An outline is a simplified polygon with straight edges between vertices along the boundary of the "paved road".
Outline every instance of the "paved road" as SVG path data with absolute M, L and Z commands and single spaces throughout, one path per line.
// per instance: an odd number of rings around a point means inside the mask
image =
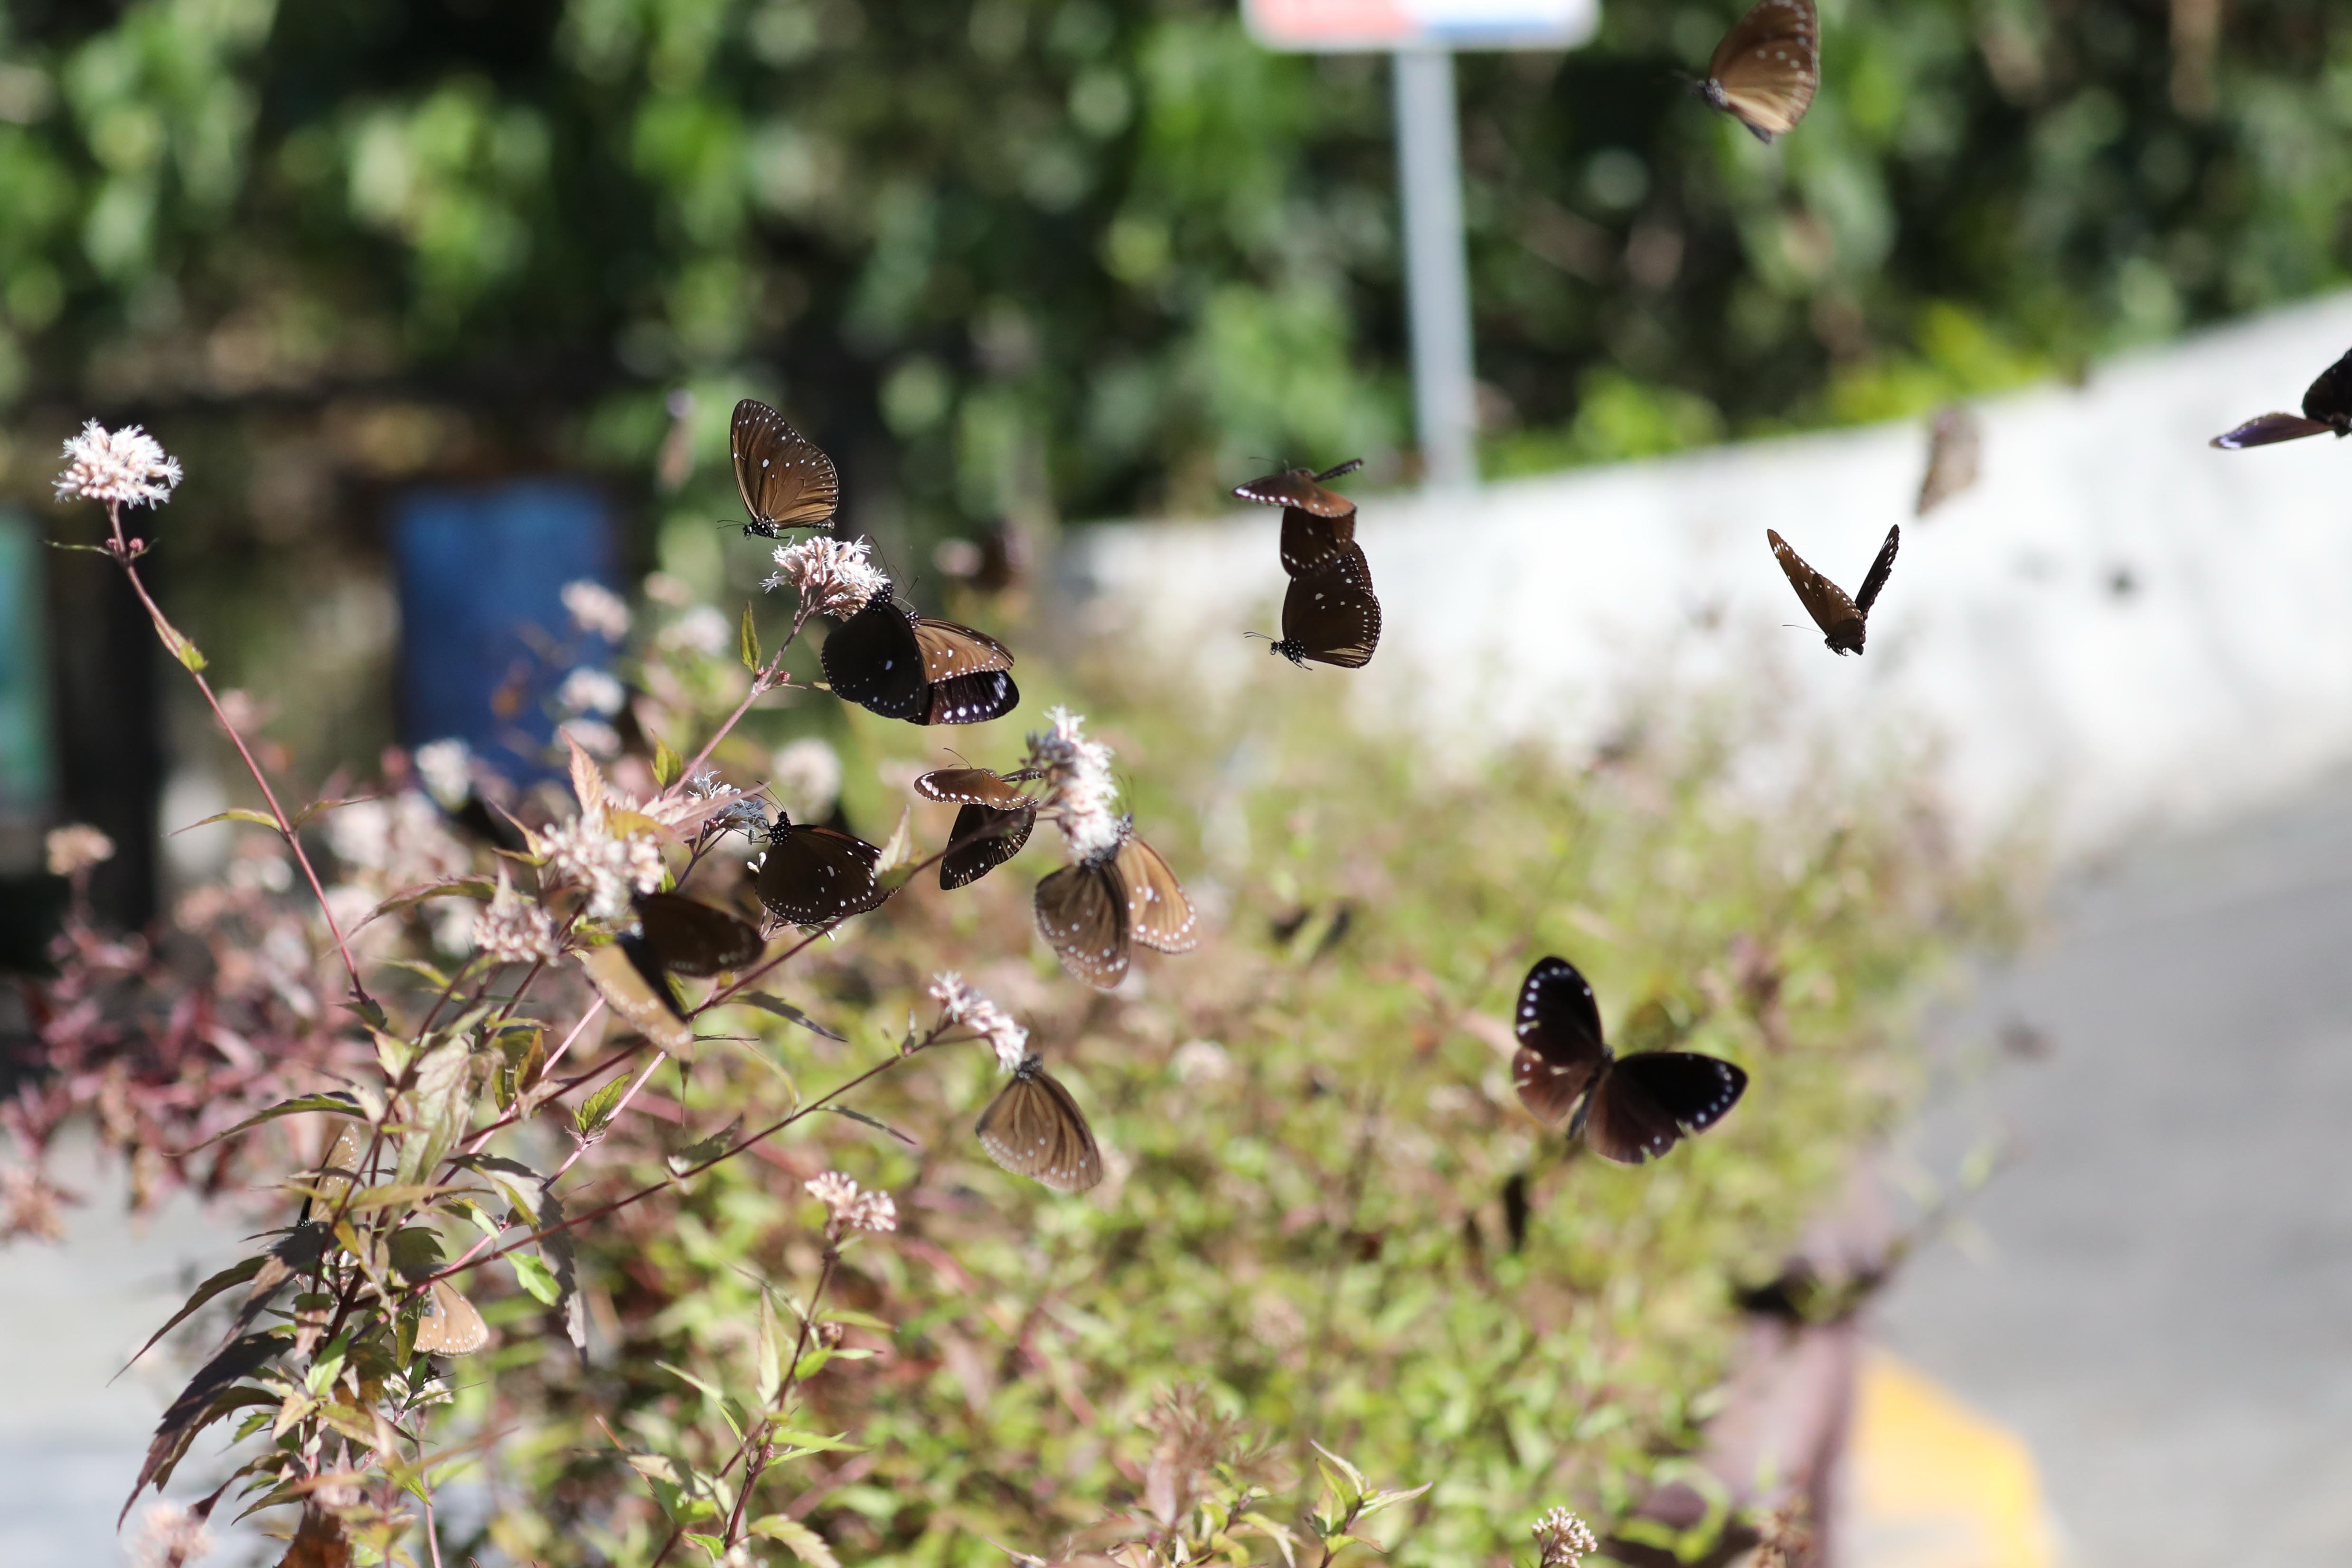
M 2352 1562 L 2352 781 L 2334 792 L 2200 838 L 2140 850 L 2063 898 L 2048 937 L 1988 986 L 1973 1015 L 1980 1025 L 2016 1013 L 2049 1032 L 2056 1051 L 2047 1061 L 2003 1069 L 1934 1118 L 1934 1141 L 1950 1148 L 1969 1131 L 2004 1124 L 2023 1143 L 2023 1156 L 1971 1206 L 1985 1249 L 1944 1246 L 1919 1259 L 1884 1304 L 1882 1338 L 2033 1445 L 2074 1563 L 2086 1568 L 2291 1568 Z

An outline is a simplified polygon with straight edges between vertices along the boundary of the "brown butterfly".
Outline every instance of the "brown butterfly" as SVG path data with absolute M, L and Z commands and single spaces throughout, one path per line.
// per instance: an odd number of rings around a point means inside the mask
M 1328 518 L 1341 517 L 1356 511 L 1355 503 L 1323 487 L 1330 481 L 1362 467 L 1362 459 L 1357 457 L 1318 473 L 1304 467 L 1286 469 L 1235 487 L 1233 494 L 1239 498 L 1264 505 L 1278 506 Z
M 1039 776 L 1026 768 L 1005 776 L 982 768 L 940 768 L 918 778 L 913 788 L 926 800 L 961 804 L 940 867 L 940 884 L 944 891 L 967 885 L 1017 855 L 1034 831 L 1036 807 L 1020 787 Z
M 1340 547 L 1315 570 L 1297 576 L 1286 593 L 1282 614 L 1282 636 L 1270 649 L 1302 668 L 1310 661 L 1355 669 L 1367 664 L 1376 649 L 1382 626 L 1381 609 L 1373 589 L 1368 562 L 1360 548 L 1351 543 Z
M 1928 462 L 1915 508 L 1915 515 L 1921 517 L 1972 486 L 1979 477 L 1982 428 L 1974 412 L 1963 403 L 1950 403 L 1937 410 L 1931 422 Z
M 1526 1108 L 1548 1125 L 1569 1121 L 1570 1138 L 1581 1135 L 1597 1153 L 1618 1163 L 1636 1164 L 1664 1154 L 1685 1135 L 1705 1131 L 1729 1112 L 1743 1093 L 1748 1075 L 1733 1063 L 1696 1052 L 1654 1050 L 1618 1058 L 1607 1048 L 1591 986 L 1570 962 L 1556 956 L 1539 959 L 1522 982 L 1515 1020 L 1514 1084 Z
M 2302 416 L 2284 413 L 2264 413 L 2211 440 L 2211 446 L 2227 450 L 2238 450 L 2333 432 L 2338 438 L 2352 433 L 2352 352 L 2348 352 L 2319 375 L 2304 394 Z
M 1819 87 L 1818 17 L 1812 0 L 1761 0 L 1740 19 L 1717 47 L 1698 90 L 1711 106 L 1734 117 L 1764 143 L 1791 131 L 1806 114 Z
M 774 409 L 756 400 L 743 399 L 735 407 L 730 427 L 730 444 L 740 496 L 752 520 L 743 526 L 744 537 L 781 538 L 785 529 L 797 528 L 829 528 L 838 502 L 839 484 L 834 464 L 823 451 L 792 427 Z
M 1888 580 L 1899 546 L 1899 525 L 1892 527 L 1857 595 L 1850 599 L 1843 590 L 1812 569 L 1774 530 L 1767 529 L 1768 542 L 1803 605 L 1825 634 L 1825 645 L 1842 655 L 1864 652 L 1867 616 Z
M 960 725 L 996 718 L 1018 706 L 1019 692 L 1008 672 L 1014 657 L 1000 643 L 984 633 L 953 622 L 913 615 L 898 604 L 887 586 L 826 638 L 819 654 L 828 683 L 835 694 L 878 714 L 920 725 Z
M 1037 884 L 1033 903 L 1040 932 L 1071 972 L 1101 989 L 1114 989 L 1125 977 L 1135 944 L 1169 955 L 1188 952 L 1197 945 L 1196 915 L 1166 861 L 1123 825 L 1119 845 L 1050 873 Z
M 617 1017 L 648 1039 L 658 1050 L 675 1054 L 692 1047 L 696 1036 L 665 976 L 640 938 L 625 938 L 579 951 L 578 959 L 584 972 Z
M 982 1113 L 974 1129 L 984 1150 L 1001 1168 L 1038 1180 L 1055 1190 L 1068 1193 L 1085 1192 L 1101 1182 L 1103 1171 L 1099 1150 L 1087 1121 L 1067 1090 L 1044 1069 L 1041 1057 L 1032 1053 L 1023 1060 L 1011 1080 Z
M 416 1351 L 446 1356 L 461 1356 L 479 1350 L 488 1343 L 488 1330 L 480 1312 L 445 1281 L 435 1281 L 429 1287 L 418 1321 L 414 1343 Z
M 706 979 L 725 971 L 740 970 L 757 961 L 765 947 L 758 928 L 732 914 L 676 893 L 658 892 L 638 896 L 635 903 L 641 930 L 637 940 L 660 970 Z
M 753 880 L 753 889 L 764 906 L 779 918 L 801 926 L 818 925 L 871 910 L 887 898 L 877 876 L 881 848 L 835 828 L 793 823 L 782 810 L 769 831 L 768 848 Z

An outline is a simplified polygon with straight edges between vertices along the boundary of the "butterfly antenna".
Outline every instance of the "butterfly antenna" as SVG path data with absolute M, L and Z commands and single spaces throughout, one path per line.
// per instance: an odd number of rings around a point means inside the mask
M 1243 633 L 1245 639 L 1255 638 L 1259 640 L 1275 641 L 1272 637 L 1267 634 L 1251 631 Z

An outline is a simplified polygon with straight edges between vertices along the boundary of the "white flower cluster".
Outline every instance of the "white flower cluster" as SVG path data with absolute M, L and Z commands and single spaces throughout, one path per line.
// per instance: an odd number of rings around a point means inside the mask
M 1083 737 L 1084 717 L 1060 706 L 1048 711 L 1051 731 L 1028 735 L 1029 751 L 1025 765 L 1043 773 L 1049 788 L 1040 809 L 1058 824 L 1072 859 L 1078 862 L 1115 851 L 1124 837 L 1124 826 L 1112 808 L 1118 792 L 1110 772 L 1112 754 L 1108 747 Z
M 614 837 L 601 811 L 541 830 L 538 836 L 545 873 L 551 880 L 578 885 L 587 894 L 586 914 L 593 919 L 619 920 L 629 913 L 634 894 L 657 891 L 665 873 L 658 844 L 645 834 Z
M 821 737 L 805 737 L 789 743 L 775 753 L 771 763 L 771 784 L 782 805 L 796 821 L 822 821 L 832 811 L 844 782 L 844 766 L 832 746 Z
M 412 761 L 427 794 L 446 810 L 455 811 L 462 808 L 473 792 L 472 755 L 467 743 L 461 738 L 448 737 L 424 744 L 415 749 Z
M 183 1505 L 160 1500 L 143 1514 L 142 1536 L 133 1552 L 138 1568 L 186 1568 L 212 1552 L 215 1544 L 205 1520 Z
M 464 875 L 471 866 L 471 856 L 447 828 L 438 810 L 423 791 L 409 789 L 391 798 L 360 800 L 334 810 L 327 817 L 328 843 L 356 881 L 376 892 L 391 892 Z
M 996 1054 L 1003 1071 L 1015 1071 L 1026 1054 L 1028 1030 L 1001 1010 L 991 999 L 964 985 L 960 975 L 950 971 L 935 977 L 928 993 L 941 1005 L 943 1024 L 964 1024 L 988 1040 Z
M 502 868 L 494 901 L 476 918 L 472 934 L 475 947 L 488 960 L 499 963 L 553 962 L 561 956 L 562 947 L 551 915 L 540 905 L 517 894 Z
M 46 836 L 45 844 L 47 872 L 54 876 L 68 877 L 113 858 L 116 847 L 110 838 L 101 831 L 89 824 L 76 823 L 52 830 Z
M 688 652 L 712 658 L 725 656 L 731 652 L 735 631 L 722 612 L 709 605 L 695 605 L 662 628 L 656 637 L 656 647 L 667 652 Z
M 583 579 L 567 583 L 562 591 L 562 599 L 577 629 L 598 635 L 616 644 L 625 638 L 631 626 L 631 613 L 625 601 L 593 580 Z
M 814 535 L 797 543 L 776 548 L 772 558 L 778 570 L 761 583 L 766 591 L 787 586 L 797 591 L 804 612 L 845 617 L 854 613 L 877 594 L 887 591 L 889 580 L 871 561 L 867 540 L 846 541 L 826 535 Z
M 836 1238 L 846 1230 L 886 1232 L 896 1230 L 898 1220 L 894 1198 L 885 1191 L 862 1192 L 855 1180 L 837 1171 L 828 1170 L 804 1183 L 807 1191 L 824 1204 L 830 1212 L 827 1232 Z
M 63 452 L 68 465 L 55 482 L 56 497 L 61 500 L 81 498 L 110 505 L 157 506 L 166 502 L 183 476 L 181 465 L 165 453 L 158 442 L 135 424 L 110 434 L 95 420 L 89 420 L 80 433 L 64 442 Z
M 606 716 L 617 714 L 625 703 L 625 688 L 618 679 L 604 670 L 583 665 L 571 670 L 558 689 L 555 696 L 558 705 L 572 715 L 593 714 Z
M 1598 1542 L 1591 1530 L 1574 1513 L 1564 1508 L 1555 1508 L 1538 1520 L 1533 1526 L 1533 1536 L 1540 1552 L 1540 1568 L 1576 1568 L 1583 1556 L 1598 1552 Z

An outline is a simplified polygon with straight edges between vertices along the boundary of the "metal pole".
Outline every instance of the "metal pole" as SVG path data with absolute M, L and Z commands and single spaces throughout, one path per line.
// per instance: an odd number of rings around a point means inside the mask
M 1452 53 L 1443 48 L 1396 51 L 1393 59 L 1395 112 L 1416 415 L 1426 484 L 1430 488 L 1462 488 L 1477 483 L 1476 414 L 1470 308 L 1462 212 L 1457 115 Z

